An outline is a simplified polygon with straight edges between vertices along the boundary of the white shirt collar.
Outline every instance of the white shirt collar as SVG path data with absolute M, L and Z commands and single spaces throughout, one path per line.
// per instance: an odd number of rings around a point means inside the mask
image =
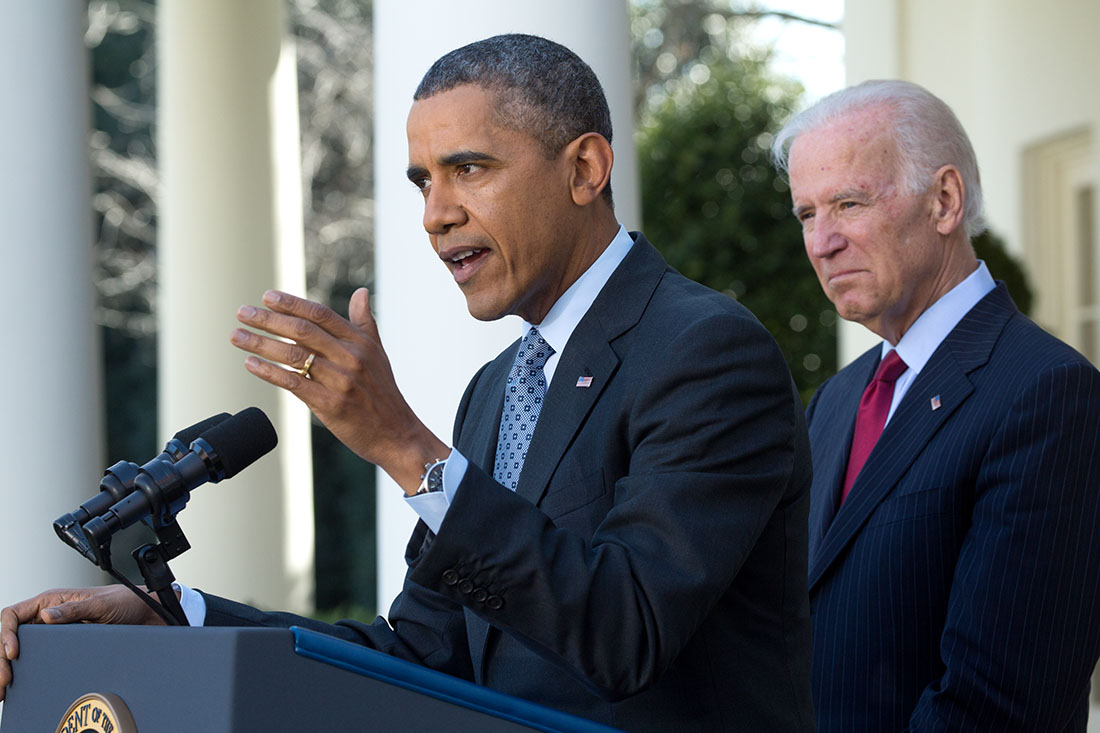
M 537 325 L 539 332 L 555 351 L 544 367 L 547 383 L 551 381 L 558 360 L 572 333 L 628 252 L 634 242 L 622 225 L 609 245 L 597 259 L 557 300 L 540 324 L 532 324 L 523 320 L 521 336 L 526 334 L 533 325 Z
M 911 385 L 936 350 L 963 317 L 994 288 L 995 284 L 984 261 L 979 261 L 978 268 L 925 311 L 910 328 L 898 343 L 896 349 L 908 368 L 895 382 L 892 401 L 887 417 L 887 422 L 891 418 Z M 881 354 L 882 359 L 895 347 L 883 340 Z
M 984 261 L 979 261 L 978 268 L 921 314 L 895 347 L 900 356 L 914 376 L 922 370 L 938 347 L 964 316 L 987 294 L 994 289 L 995 284 Z M 886 356 L 892 347 L 885 340 L 882 345 L 882 357 Z

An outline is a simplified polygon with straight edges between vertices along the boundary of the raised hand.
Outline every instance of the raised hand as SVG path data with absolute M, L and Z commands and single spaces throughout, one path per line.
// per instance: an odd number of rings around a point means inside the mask
M 425 461 L 446 455 L 450 450 L 414 414 L 397 387 L 369 305 L 369 291 L 361 288 L 352 295 L 349 305 L 349 319 L 345 319 L 326 306 L 278 291 L 267 291 L 263 297 L 264 308 L 243 305 L 236 316 L 241 323 L 263 333 L 242 329 L 234 330 L 230 339 L 235 346 L 253 354 L 244 361 L 247 369 L 261 379 L 292 393 L 304 402 L 335 436 L 361 457 L 382 467 L 409 495 L 416 490 Z

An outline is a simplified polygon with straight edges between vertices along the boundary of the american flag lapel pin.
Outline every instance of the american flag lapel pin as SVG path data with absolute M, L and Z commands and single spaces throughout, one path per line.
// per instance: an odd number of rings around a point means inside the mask
M 937 394 L 931 398 L 931 408 L 933 411 L 938 410 L 941 406 L 941 400 L 940 395 Z
M 588 388 L 592 385 L 593 377 L 591 376 L 579 376 L 575 386 L 578 388 Z

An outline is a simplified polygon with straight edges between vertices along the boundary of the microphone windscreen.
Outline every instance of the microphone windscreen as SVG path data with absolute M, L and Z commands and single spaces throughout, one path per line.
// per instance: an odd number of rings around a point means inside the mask
M 210 445 L 218 459 L 225 474 L 224 478 L 229 479 L 277 446 L 277 435 L 272 423 L 259 408 L 249 407 L 226 420 L 205 431 L 200 437 Z
M 223 412 L 207 418 L 193 425 L 182 429 L 173 436 L 173 439 L 177 440 L 185 445 L 188 445 L 205 432 L 211 428 L 223 422 L 231 417 L 229 413 Z

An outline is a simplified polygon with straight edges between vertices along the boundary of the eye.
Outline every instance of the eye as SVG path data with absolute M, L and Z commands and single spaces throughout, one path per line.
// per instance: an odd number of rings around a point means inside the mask
M 805 210 L 797 213 L 796 218 L 801 222 L 806 222 L 814 217 L 814 212 L 809 210 Z
M 421 193 L 425 194 L 427 193 L 431 183 L 429 178 L 425 176 L 410 179 L 413 184 Z
M 469 174 L 481 169 L 481 165 L 474 163 L 464 163 L 456 166 L 456 171 L 459 176 Z
M 840 202 L 839 208 L 843 210 L 854 208 L 858 206 L 860 202 L 849 200 Z

